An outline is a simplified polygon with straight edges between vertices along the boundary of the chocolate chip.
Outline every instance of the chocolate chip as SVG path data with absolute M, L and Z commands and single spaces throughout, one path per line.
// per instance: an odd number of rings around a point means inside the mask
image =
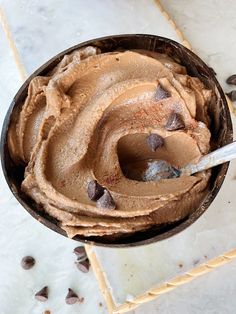
M 227 78 L 226 82 L 229 84 L 236 85 L 236 74 L 232 75 L 231 76 Z
M 87 259 L 83 261 L 76 261 L 75 263 L 78 269 L 83 272 L 86 273 L 90 270 L 89 269 L 90 264 L 88 259 Z
M 181 115 L 177 113 L 173 113 L 170 115 L 165 127 L 167 129 L 165 130 L 171 131 L 181 129 L 185 127 L 185 125 Z
M 68 292 L 66 296 L 65 301 L 68 305 L 71 305 L 76 303 L 79 302 L 79 298 L 77 294 L 71 289 L 69 287 Z
M 157 87 L 157 89 L 155 95 L 155 100 L 158 100 L 156 101 L 171 97 L 171 94 L 167 91 L 163 89 L 159 84 Z
M 163 146 L 164 144 L 164 140 L 160 135 L 156 134 L 150 134 L 146 139 L 147 144 L 154 153 L 158 148 Z
M 35 294 L 35 299 L 36 299 L 41 302 L 44 302 L 48 300 L 48 287 L 46 286 L 43 288 Z
M 35 264 L 35 259 L 33 257 L 29 256 L 26 256 L 22 258 L 21 263 L 22 268 L 26 270 L 31 269 Z
M 96 200 L 98 199 L 103 195 L 104 189 L 96 180 L 93 180 L 89 182 L 87 189 L 88 197 L 92 200 Z
M 229 97 L 229 99 L 232 101 L 236 101 L 236 90 L 232 90 L 231 92 L 225 94 Z
M 81 261 L 87 259 L 87 255 L 84 247 L 83 246 L 79 246 L 75 248 L 73 252 L 75 253 L 77 257 L 77 261 Z
M 97 201 L 97 207 L 100 208 L 111 209 L 109 210 L 115 209 L 116 206 L 112 196 L 111 195 L 109 191 L 105 189 L 104 192 L 104 193 Z

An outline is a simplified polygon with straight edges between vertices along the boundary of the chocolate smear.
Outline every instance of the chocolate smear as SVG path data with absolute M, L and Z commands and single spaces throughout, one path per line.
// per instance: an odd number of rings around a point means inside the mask
M 115 209 L 116 206 L 112 196 L 111 195 L 109 191 L 105 189 L 104 192 L 104 193 L 97 201 L 97 207 L 100 208 L 108 209 L 110 210 Z
M 231 92 L 225 94 L 229 97 L 229 99 L 232 101 L 236 101 L 236 90 L 232 90 Z
M 229 76 L 226 81 L 226 83 L 233 85 L 236 85 L 236 74 Z
M 177 113 L 173 113 L 170 115 L 165 127 L 166 129 L 166 130 L 170 131 L 177 130 L 185 128 L 185 125 L 181 115 Z
M 89 182 L 87 189 L 88 197 L 92 200 L 97 200 L 103 195 L 104 189 L 96 180 L 93 180 Z
M 48 287 L 46 286 L 43 288 L 35 294 L 35 299 L 41 302 L 44 302 L 48 300 Z
M 21 261 L 21 265 L 23 269 L 28 270 L 32 268 L 35 264 L 35 259 L 33 257 L 29 256 L 24 256 L 26 257 L 23 257 Z
M 90 264 L 88 259 L 87 259 L 83 261 L 76 261 L 75 263 L 78 269 L 83 272 L 86 273 L 90 270 L 89 269 Z
M 149 135 L 146 139 L 147 144 L 152 151 L 155 152 L 158 148 L 163 146 L 164 144 L 164 140 L 160 135 L 152 133 L 152 134 Z
M 65 299 L 66 304 L 71 305 L 76 303 L 79 302 L 79 298 L 77 294 L 71 289 L 69 287 L 68 292 Z
M 163 89 L 159 84 L 157 87 L 157 89 L 155 95 L 155 100 L 159 101 L 160 100 L 171 97 L 171 94 L 167 91 Z

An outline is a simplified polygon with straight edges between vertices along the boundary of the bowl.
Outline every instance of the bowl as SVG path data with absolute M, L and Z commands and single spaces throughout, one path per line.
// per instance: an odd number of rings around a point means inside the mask
M 200 58 L 191 51 L 180 44 L 170 39 L 158 36 L 139 34 L 127 34 L 125 35 L 115 35 L 91 40 L 74 46 L 62 52 L 55 56 L 35 71 L 23 84 L 13 99 L 5 118 L 2 130 L 1 139 L 1 159 L 4 176 L 12 192 L 21 205 L 37 220 L 52 230 L 62 235 L 67 236 L 65 231 L 61 228 L 56 220 L 47 214 L 31 199 L 21 191 L 21 185 L 24 174 L 24 167 L 15 165 L 9 154 L 7 139 L 8 130 L 12 117 L 12 113 L 17 114 L 21 109 L 23 102 L 26 97 L 29 83 L 35 76 L 41 75 L 45 75 L 57 65 L 62 59 L 64 55 L 70 53 L 75 50 L 90 45 L 100 48 L 102 52 L 107 52 L 119 50 L 140 49 L 164 53 L 172 57 L 186 67 L 188 74 L 199 78 L 213 93 L 211 104 L 209 106 L 209 113 L 211 120 L 210 128 L 212 135 L 211 145 L 213 149 L 223 146 L 231 142 L 233 134 L 230 114 L 226 99 L 221 87 L 216 78 L 213 70 L 206 65 Z M 191 214 L 183 220 L 167 225 L 142 232 L 138 232 L 126 237 L 112 240 L 105 237 L 85 237 L 77 235 L 73 239 L 84 243 L 109 247 L 129 247 L 153 243 L 170 237 L 180 232 L 195 222 L 207 209 L 213 201 L 217 194 L 224 180 L 228 168 L 229 162 L 212 169 L 212 173 L 209 186 L 209 191 L 205 198 L 197 209 Z

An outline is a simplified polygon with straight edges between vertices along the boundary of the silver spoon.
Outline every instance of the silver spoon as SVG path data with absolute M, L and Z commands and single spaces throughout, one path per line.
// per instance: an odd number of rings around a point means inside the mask
M 185 175 L 191 175 L 198 172 L 208 169 L 236 158 L 236 141 L 233 142 L 214 151 L 204 156 L 195 164 L 189 164 L 179 169 L 177 169 L 169 164 L 169 163 L 163 160 L 153 161 L 148 164 L 148 167 L 143 176 L 143 181 L 156 181 L 161 179 L 172 178 L 176 178 Z

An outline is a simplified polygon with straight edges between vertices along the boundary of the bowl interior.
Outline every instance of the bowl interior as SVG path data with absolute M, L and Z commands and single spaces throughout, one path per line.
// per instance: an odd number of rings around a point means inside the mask
M 228 106 L 223 92 L 212 70 L 199 58 L 189 50 L 178 43 L 169 39 L 157 36 L 149 35 L 119 35 L 117 36 L 110 36 L 88 41 L 70 48 L 57 55 L 43 65 L 30 76 L 22 86 L 14 98 L 9 109 L 4 122 L 1 139 L 1 155 L 3 171 L 7 182 L 14 195 L 27 211 L 36 219 L 51 229 L 65 236 L 65 231 L 59 227 L 58 221 L 47 214 L 31 199 L 21 192 L 21 184 L 24 174 L 24 167 L 16 166 L 12 160 L 9 154 L 7 142 L 7 136 L 9 125 L 13 116 L 15 116 L 21 109 L 24 99 L 26 98 L 28 86 L 32 78 L 38 75 L 45 75 L 59 63 L 65 54 L 69 53 L 76 49 L 91 45 L 99 47 L 103 53 L 117 50 L 140 49 L 165 53 L 186 67 L 188 74 L 199 78 L 207 87 L 213 91 L 213 95 L 211 103 L 209 106 L 209 114 L 211 118 L 211 125 L 210 127 L 212 135 L 211 145 L 213 149 L 227 144 L 232 142 L 232 125 Z M 156 242 L 174 235 L 184 229 L 198 219 L 201 215 L 209 206 L 217 194 L 224 180 L 228 167 L 228 163 L 213 168 L 210 184 L 209 192 L 205 199 L 196 211 L 182 221 L 161 227 L 150 229 L 144 232 L 139 232 L 127 237 L 118 239 L 114 239 L 103 237 L 88 237 L 77 236 L 73 239 L 86 243 L 113 247 L 127 247 L 146 244 Z

